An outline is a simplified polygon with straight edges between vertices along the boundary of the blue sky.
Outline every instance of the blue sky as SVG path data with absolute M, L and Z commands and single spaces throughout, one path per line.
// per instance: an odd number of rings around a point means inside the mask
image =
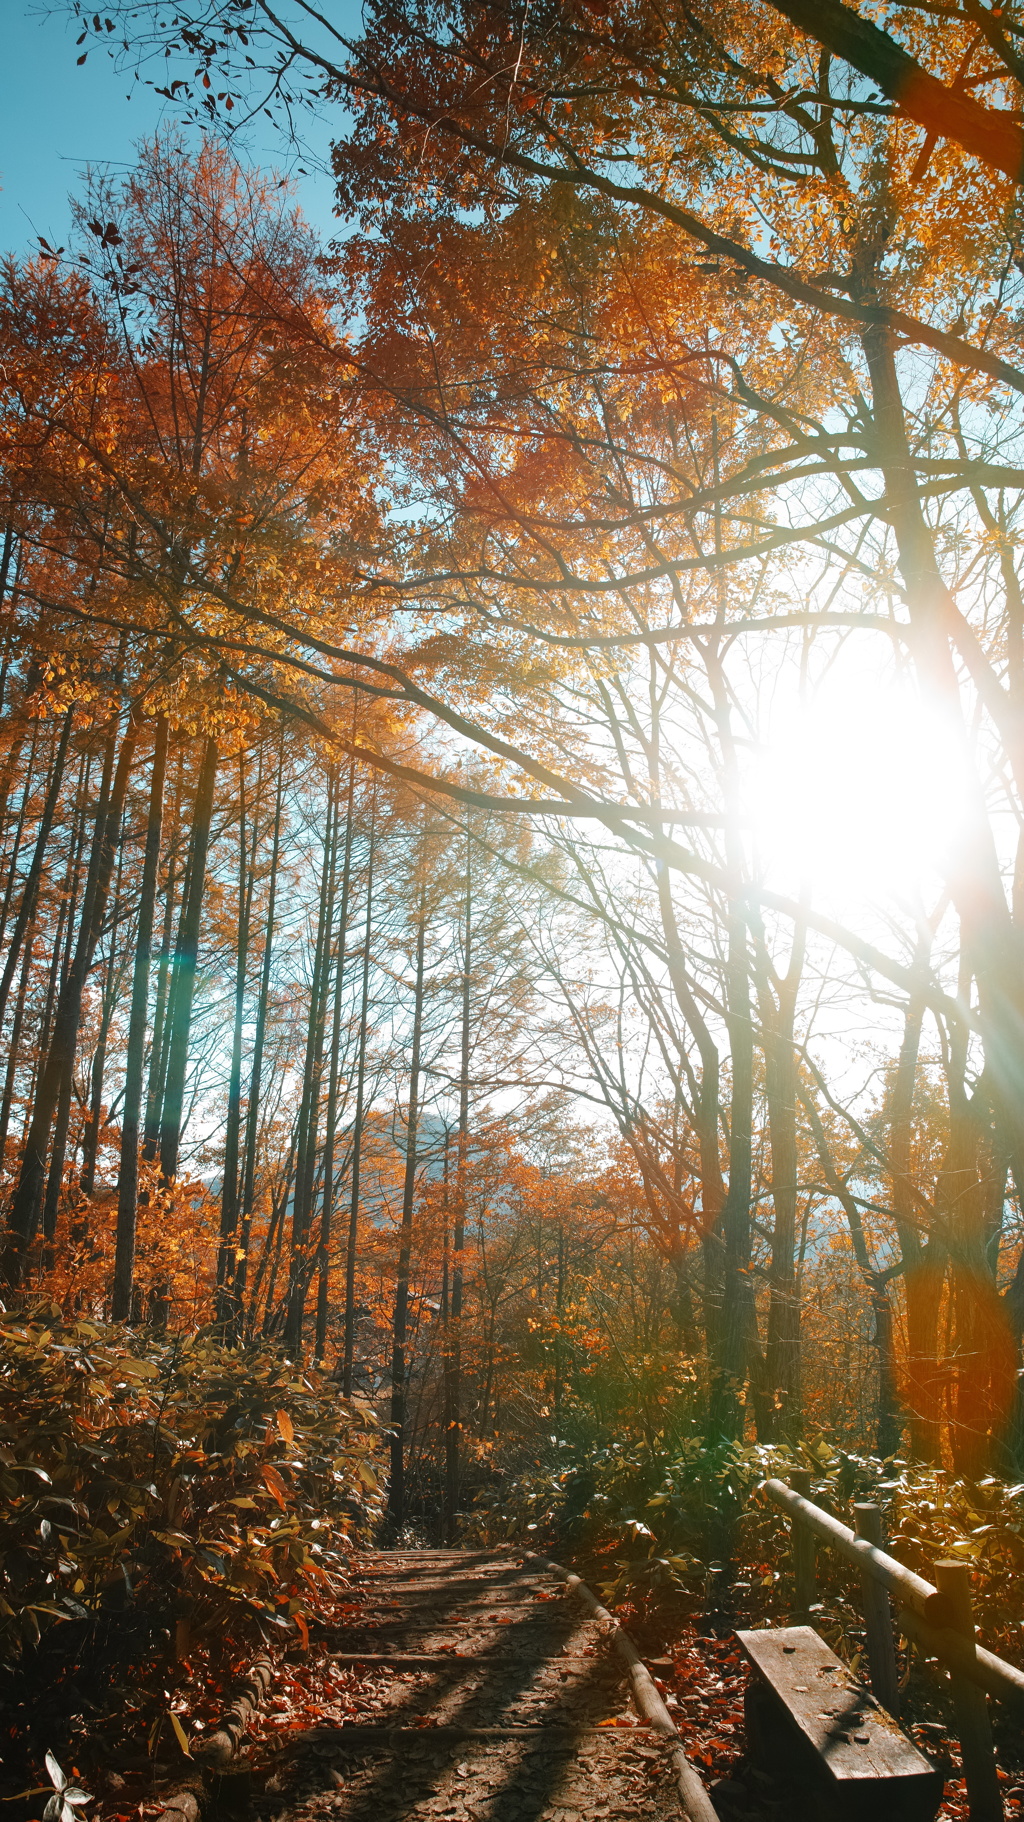
M 117 74 L 109 58 L 91 48 L 85 66 L 77 67 L 76 26 L 63 15 L 43 11 L 48 0 L 2 0 L 3 24 L 0 55 L 0 252 L 24 253 L 36 247 L 39 234 L 58 246 L 66 241 L 69 217 L 66 197 L 77 188 L 76 175 L 89 163 L 126 167 L 131 163 L 133 144 L 159 127 L 165 106 L 150 88 Z M 330 181 L 324 170 L 297 179 L 298 199 L 325 239 L 335 232 Z M 252 148 L 261 163 L 282 164 L 283 150 L 270 142 Z M 356 10 L 349 0 L 336 0 L 324 10 L 336 18 Z M 321 160 L 326 157 L 329 134 L 320 128 L 313 141 Z

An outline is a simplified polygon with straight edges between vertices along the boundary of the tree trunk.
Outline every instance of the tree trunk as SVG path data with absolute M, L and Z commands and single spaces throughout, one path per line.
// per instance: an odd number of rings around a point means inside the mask
M 455 1204 L 453 1221 L 451 1295 L 445 1382 L 445 1540 L 450 1544 L 455 1541 L 461 1481 L 462 1385 L 462 1351 L 463 1257 L 468 1196 L 469 1078 L 471 1051 L 471 973 L 473 962 L 473 894 L 471 837 L 467 823 L 466 840 L 466 872 L 464 901 L 459 1103 Z
M 6 1167 L 6 1154 L 19 1054 L 27 991 L 32 969 L 36 922 L 32 919 L 27 929 L 23 949 L 22 968 L 8 1048 L 8 1059 L 2 1101 L 0 1105 L 0 1166 Z
M 913 1106 L 924 1009 L 923 996 L 914 995 L 907 1008 L 903 1035 L 888 1111 L 890 1178 L 894 1217 L 902 1257 L 907 1326 L 907 1356 L 903 1398 L 909 1421 L 911 1453 L 916 1459 L 936 1465 L 941 1462 L 942 1372 L 938 1356 L 938 1324 L 947 1264 L 946 1249 L 937 1233 L 921 1238 L 922 1207 L 916 1198 L 912 1164 Z
M 185 752 L 179 749 L 170 828 L 161 940 L 157 972 L 153 1027 L 143 1140 L 143 1158 L 150 1163 L 156 1158 L 159 1139 L 159 1126 L 166 1074 L 167 1044 L 167 1018 L 171 970 L 177 879 L 177 858 L 175 850 L 180 835 L 182 798 L 184 788 Z
M 426 921 L 425 887 L 421 882 L 416 933 L 414 1002 L 411 1047 L 407 1131 L 399 1254 L 393 1320 L 390 1425 L 390 1450 L 391 1464 L 388 1512 L 397 1531 L 404 1524 L 405 1502 L 406 1345 L 407 1341 L 409 1288 L 417 1165 L 417 1149 L 420 1085 L 420 1064 L 423 1018 Z
M 207 738 L 197 785 L 186 890 L 183 899 L 175 950 L 168 1016 L 167 1074 L 160 1119 L 160 1167 L 163 1180 L 171 1183 L 177 1175 L 202 908 L 219 752 L 214 735 Z
M 769 1403 L 767 1428 L 771 1437 L 798 1438 L 801 1420 L 801 1359 L 800 1308 L 796 1285 L 796 1254 L 798 1183 L 797 1104 L 798 1067 L 794 1041 L 796 998 L 803 965 L 805 928 L 799 924 L 794 932 L 788 971 L 783 979 L 774 978 L 767 951 L 758 941 L 758 990 L 765 1059 L 765 1085 L 771 1153 L 771 1181 L 774 1212 L 766 1350 L 766 1381 Z
M 310 1236 L 319 1135 L 326 1001 L 330 971 L 338 840 L 338 806 L 335 794 L 336 781 L 332 772 L 330 779 L 319 896 L 317 929 L 310 992 L 300 1114 L 289 1279 L 289 1306 L 286 1330 L 287 1344 L 296 1355 L 301 1351 L 306 1298 L 314 1262 L 311 1252 Z
M 732 1088 L 729 1135 L 729 1185 L 723 1207 L 721 1224 L 724 1258 L 721 1327 L 713 1393 L 712 1420 L 725 1436 L 738 1437 L 742 1428 L 742 1395 L 753 1343 L 755 1343 L 753 1294 L 750 1276 L 753 1085 L 753 1040 L 745 920 L 738 900 L 729 905 L 726 995 L 726 1015 L 732 1061 Z M 759 1433 L 765 1420 L 764 1409 L 758 1409 Z M 762 1399 L 762 1388 L 755 1386 L 755 1400 Z
M 255 1195 L 256 1165 L 260 1118 L 262 1079 L 272 962 L 283 803 L 284 736 L 282 731 L 279 749 L 274 826 L 270 867 L 267 920 L 249 1087 L 241 1200 L 240 1254 L 235 1273 L 234 1287 L 236 1310 L 234 1339 L 240 1339 L 248 1275 L 248 1264 Z
M 342 1382 L 344 1396 L 351 1397 L 353 1386 L 355 1323 L 355 1288 L 364 1111 L 367 1037 L 368 1033 L 370 961 L 375 850 L 376 794 L 373 790 L 367 866 L 366 903 L 362 971 L 355 1113 L 353 1126 L 349 1226 L 346 1251 L 345 1300 L 343 1343 Z
M 14 821 L 14 831 L 0 911 L 0 944 L 5 943 L 8 917 L 17 882 L 17 868 L 33 787 L 33 778 L 41 724 L 35 722 L 18 808 Z M 1 813 L 4 825 L 3 840 L 6 845 L 8 815 L 6 795 L 0 802 L 3 806 Z M 54 775 L 51 756 L 48 791 L 52 791 Z M 58 795 L 60 787 L 60 778 L 58 773 Z
M 977 984 L 979 1021 L 1000 1146 L 1012 1167 L 1019 1194 L 1024 1194 L 1024 934 L 1013 927 L 985 799 L 985 790 L 968 743 L 951 644 L 964 624 L 941 576 L 932 535 L 922 509 L 907 434 L 891 333 L 880 327 L 863 332 L 862 340 L 871 378 L 875 440 L 884 479 L 887 517 L 894 530 L 913 631 L 911 650 L 923 693 L 943 713 L 943 734 L 955 750 L 965 785 L 965 802 L 952 821 L 945 874 L 950 896 L 959 918 L 963 959 Z M 1024 790 L 1024 744 L 1000 685 L 993 693 L 984 674 L 974 678 L 1001 725 L 1019 790 Z
M 238 1231 L 240 1194 L 239 1169 L 241 1129 L 242 1046 L 258 824 L 262 790 L 262 755 L 253 814 L 252 852 L 250 857 L 247 844 L 244 755 L 238 754 L 239 779 L 238 926 L 237 936 L 232 1047 L 229 1077 L 221 1200 L 220 1239 L 217 1268 L 217 1319 L 222 1328 L 228 1329 L 237 1321 L 237 1300 L 236 1281 L 240 1252 Z
M 82 1163 L 80 1177 L 82 1195 L 90 1199 L 94 1194 L 100 1133 L 103 1125 L 102 1112 L 106 1054 L 111 1024 L 118 1000 L 120 986 L 116 934 L 112 931 L 108 954 L 102 998 L 100 1025 L 90 1073 L 90 1100 L 81 1140 Z M 114 890 L 112 922 L 116 929 L 122 897 L 123 845 L 121 840 L 118 851 L 117 877 Z
M 341 1027 L 344 992 L 353 828 L 354 760 L 349 767 L 346 809 L 344 859 L 338 931 L 329 1080 L 323 1167 L 323 1187 L 318 1259 L 318 1281 L 315 1356 L 322 1364 L 326 1350 L 331 1235 L 335 1186 L 335 1155 L 340 1087 Z
M 138 724 L 130 718 L 122 740 L 112 792 L 101 791 L 91 866 L 74 958 L 60 993 L 45 1064 L 39 1080 L 17 1188 L 9 1213 L 7 1242 L 1 1267 L 6 1283 L 16 1288 L 22 1281 L 28 1250 L 35 1236 L 51 1129 L 61 1090 L 73 1068 L 84 989 L 103 922 L 113 869 L 116 842 L 138 733 Z
M 899 1446 L 901 1431 L 897 1390 L 892 1310 L 886 1275 L 875 1268 L 871 1258 L 859 1207 L 844 1178 L 836 1170 L 812 1092 L 797 1089 L 803 1102 L 826 1182 L 846 1213 L 855 1259 L 870 1297 L 876 1324 L 874 1340 L 878 1362 L 878 1388 L 876 1422 L 876 1447 L 883 1460 L 895 1454 Z
M 151 957 L 162 830 L 163 802 L 168 744 L 168 720 L 162 715 L 157 723 L 151 774 L 146 838 L 135 953 L 122 1116 L 117 1218 L 112 1295 L 112 1320 L 129 1321 L 132 1315 L 138 1198 L 140 1125 Z
M 41 817 L 32 859 L 27 873 L 0 983 L 0 1028 L 5 1017 L 7 1004 L 26 930 L 35 910 L 45 854 L 63 782 L 64 767 L 73 724 L 73 711 L 69 710 L 65 718 L 53 763 L 48 791 Z

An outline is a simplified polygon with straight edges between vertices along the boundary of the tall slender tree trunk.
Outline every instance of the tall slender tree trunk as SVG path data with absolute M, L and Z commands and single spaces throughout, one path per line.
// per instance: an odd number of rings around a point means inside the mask
M 278 760 L 274 825 L 269 879 L 267 919 L 249 1086 L 241 1198 L 240 1255 L 236 1268 L 234 1286 L 236 1306 L 234 1338 L 240 1339 L 248 1278 L 248 1266 L 255 1198 L 256 1166 L 262 1097 L 262 1078 L 271 977 L 283 803 L 284 734 L 282 729 Z
M 473 893 L 471 836 L 467 822 L 461 1001 L 460 1068 L 455 1207 L 453 1225 L 450 1313 L 445 1380 L 445 1533 L 447 1543 L 455 1542 L 461 1483 L 463 1259 L 468 1196 L 469 1080 L 471 1050 L 471 984 L 473 960 Z
M 802 921 L 795 926 L 787 975 L 777 977 L 758 930 L 757 986 L 765 1060 L 765 1085 L 771 1154 L 771 1181 L 774 1216 L 769 1284 L 769 1304 L 766 1346 L 766 1382 L 769 1404 L 767 1426 L 770 1435 L 797 1440 L 801 1419 L 801 1324 L 796 1282 L 798 1180 L 797 1109 L 798 1064 L 794 1041 L 796 998 L 803 966 L 806 928 Z
M 799 1090 L 825 1179 L 846 1214 L 855 1260 L 871 1300 L 876 1327 L 873 1339 L 877 1354 L 878 1369 L 876 1415 L 876 1450 L 883 1459 L 890 1457 L 899 1447 L 901 1429 L 897 1382 L 893 1315 L 887 1276 L 873 1262 L 859 1206 L 845 1177 L 836 1169 L 812 1091 Z
M 42 1229 L 44 1244 L 42 1266 L 44 1270 L 51 1268 L 54 1261 L 54 1250 L 64 1172 L 73 1093 L 73 1070 L 66 1070 L 60 1085 L 53 1125 L 50 1162 L 46 1177 L 42 1208 Z
M 964 785 L 964 801 L 953 817 L 947 846 L 946 883 L 959 919 L 963 959 L 977 986 L 978 1017 L 999 1144 L 1013 1171 L 1019 1195 L 1024 1195 L 1024 932 L 1014 928 L 988 813 L 986 789 L 970 749 L 951 642 L 956 641 L 970 664 L 974 656 L 968 628 L 943 580 L 930 527 L 923 511 L 910 447 L 891 330 L 874 326 L 861 335 L 871 381 L 874 438 L 885 487 L 886 513 L 894 532 L 913 633 L 911 650 L 922 691 L 944 718 L 944 736 L 957 752 Z M 983 666 L 972 665 L 972 675 L 1005 740 L 1018 791 L 1024 791 L 1024 741 L 1012 700 Z
M 315 1351 L 317 1360 L 323 1362 L 326 1349 L 331 1238 L 335 1189 L 335 1157 L 340 1090 L 341 1030 L 344 994 L 353 830 L 354 761 L 350 761 L 346 803 L 343 873 L 336 946 L 335 980 L 323 1168 L 323 1191 L 318 1256 L 318 1285 Z
M 726 971 L 726 1015 L 732 1061 L 732 1089 L 729 1137 L 729 1185 L 723 1208 L 721 1224 L 724 1254 L 723 1303 L 712 1418 L 725 1435 L 738 1436 L 742 1425 L 741 1397 L 750 1355 L 754 1310 L 750 1279 L 751 1239 L 750 1205 L 752 1162 L 753 1080 L 753 1039 L 745 919 L 738 897 L 729 908 Z
M 178 873 L 176 849 L 181 829 L 181 806 L 184 789 L 185 755 L 183 747 L 179 752 L 171 815 L 161 939 L 156 981 L 155 1001 L 143 1141 L 143 1158 L 150 1163 L 157 1157 L 160 1118 L 166 1074 L 167 1040 L 167 1018 L 173 949 L 173 936 Z
M 108 950 L 101 1004 L 100 1025 L 90 1073 L 90 1100 L 81 1140 L 82 1165 L 80 1175 L 80 1186 L 83 1197 L 90 1198 L 94 1195 L 100 1134 L 103 1126 L 102 1114 L 106 1056 L 111 1025 L 119 996 L 120 980 L 119 959 L 115 933 L 121 909 L 124 847 L 121 840 L 118 845 L 118 855 L 111 922 L 113 927 Z
M 27 992 L 32 970 L 35 935 L 35 918 L 28 925 L 23 946 L 22 967 L 9 1041 L 8 1056 L 2 1100 L 0 1104 L 0 1166 L 6 1167 L 6 1156 L 14 1092 L 19 1062 L 20 1043 L 25 1011 Z
M 113 1321 L 130 1321 L 133 1312 L 134 1272 L 138 1201 L 140 1128 L 151 957 L 159 868 L 169 724 L 163 715 L 156 724 L 132 987 L 121 1132 L 119 1182 L 112 1297 Z
M 423 1024 L 426 923 L 425 883 L 421 881 L 416 928 L 415 972 L 406 1145 L 400 1239 L 393 1322 L 390 1424 L 391 1433 L 390 1448 L 391 1464 L 388 1509 L 395 1528 L 400 1530 L 405 1518 L 405 1446 L 408 1307 L 416 1181 L 422 1032 Z
M 70 955 L 70 944 L 78 908 L 82 859 L 85 847 L 88 812 L 88 792 L 91 773 L 91 755 L 85 754 L 80 765 L 75 813 L 73 819 L 65 877 L 60 893 L 56 925 L 52 938 L 52 950 L 43 1009 L 38 1029 L 29 1089 L 26 1099 L 22 1133 L 22 1146 L 27 1131 L 38 1084 L 45 1062 L 53 1026 L 53 1015 L 61 982 L 67 978 Z
M 289 1303 L 286 1333 L 288 1347 L 297 1354 L 301 1350 L 306 1298 L 313 1265 L 310 1235 L 319 1134 L 326 999 L 330 970 L 338 839 L 338 809 L 335 776 L 330 777 L 309 1005 L 300 1114 L 289 1279 Z
M 5 943 L 8 918 L 18 879 L 18 863 L 33 790 L 35 762 L 39 739 L 39 723 L 35 721 L 19 804 L 14 819 L 14 830 L 0 910 L 0 944 Z M 5 797 L 0 814 L 4 823 L 4 842 L 6 846 L 7 802 Z M 52 789 L 54 775 L 52 757 L 49 771 L 48 794 Z M 59 776 L 57 790 L 59 795 L 60 783 Z
M 38 828 L 34 851 L 25 880 L 0 982 L 0 1028 L 5 1017 L 8 998 L 18 963 L 22 943 L 29 923 L 34 913 L 43 869 L 44 859 L 63 782 L 66 758 L 73 725 L 73 710 L 68 710 L 52 764 L 49 786 Z
M 164 1182 L 172 1182 L 177 1175 L 201 920 L 219 751 L 214 735 L 207 738 L 199 775 L 194 809 L 187 883 L 183 899 L 174 958 L 168 1015 L 167 1073 L 160 1120 L 160 1169 Z
M 287 1297 L 285 1301 L 283 1315 L 275 1307 L 274 1301 L 277 1278 L 282 1258 L 285 1229 L 285 1215 L 294 1180 L 297 1149 L 297 1127 L 293 1132 L 285 1170 L 275 1198 L 264 1249 L 260 1262 L 254 1287 L 250 1321 L 254 1323 L 260 1284 L 268 1263 L 270 1268 L 262 1328 L 263 1335 L 268 1336 L 279 1332 L 287 1315 Z
M 252 856 L 247 848 L 244 753 L 238 754 L 239 780 L 238 925 L 231 1060 L 229 1076 L 217 1276 L 217 1320 L 224 1328 L 233 1325 L 238 1308 L 235 1284 L 239 1262 L 240 1146 L 241 1140 L 242 1048 L 257 834 L 261 802 L 262 754 L 258 773 L 253 817 Z
M 914 994 L 906 1009 L 902 1041 L 887 1111 L 891 1192 L 895 1224 L 902 1258 L 907 1329 L 907 1349 L 903 1393 L 909 1423 L 911 1452 L 917 1460 L 940 1463 L 943 1373 L 939 1357 L 939 1320 L 948 1262 L 947 1249 L 937 1231 L 921 1237 L 921 1208 L 916 1198 L 912 1159 L 914 1098 L 925 1003 L 924 994 Z M 926 958 L 922 954 L 918 959 L 923 968 Z
M 112 791 L 101 791 L 93 855 L 74 957 L 60 993 L 45 1064 L 39 1079 L 17 1187 L 9 1215 L 8 1234 L 2 1265 L 4 1278 L 13 1288 L 21 1284 L 27 1254 L 36 1233 L 51 1130 L 61 1090 L 73 1067 L 84 989 L 104 919 L 115 857 L 115 848 L 139 727 L 131 717 L 123 735 Z
M 365 1096 L 366 1059 L 369 1015 L 369 992 L 375 850 L 376 794 L 374 789 L 371 801 L 371 815 L 367 861 L 366 902 L 363 949 L 355 1111 L 352 1140 L 349 1229 L 347 1238 L 342 1373 L 343 1394 L 351 1397 L 353 1386 L 355 1328 L 355 1293 Z
M 718 632 L 710 637 L 705 652 L 721 755 L 721 769 L 725 819 L 725 855 L 729 884 L 726 911 L 725 1011 L 732 1066 L 732 1088 L 729 1128 L 729 1181 L 721 1218 L 723 1269 L 721 1323 L 714 1367 L 711 1415 L 714 1426 L 728 1437 L 741 1434 L 743 1423 L 742 1393 L 749 1374 L 759 1434 L 767 1422 L 767 1399 L 759 1353 L 755 1307 L 750 1274 L 752 1245 L 751 1204 L 753 1148 L 753 1073 L 754 1051 L 743 849 L 740 777 L 732 720 L 732 703 L 721 661 L 720 643 L 724 624 L 724 596 L 719 583 Z M 715 546 L 720 549 L 721 535 L 719 509 L 715 511 Z M 713 427 L 717 478 L 717 423 Z
M 44 1197 L 42 1226 L 47 1249 L 44 1253 L 44 1267 L 51 1265 L 63 1185 L 74 1093 L 74 1058 L 61 1085 L 51 1145 L 51 1158 Z M 101 996 L 101 1024 L 92 1075 L 98 1073 L 98 1081 L 93 1084 L 82 1140 L 85 1161 L 82 1186 L 91 1195 L 95 1166 L 95 1144 L 98 1139 L 99 1099 L 101 1095 L 106 1037 L 112 1012 L 111 984 L 115 960 L 115 944 L 110 941 Z M 115 833 L 116 864 L 112 916 L 115 925 L 120 897 L 122 866 L 121 829 L 124 805 Z M 70 1239 L 73 1246 L 79 1245 L 86 1236 L 81 1218 L 72 1219 Z M 110 782 L 105 769 L 103 789 L 108 790 Z M 100 929 L 106 919 L 104 912 L 99 914 Z M 91 1130 L 93 1118 L 96 1122 L 95 1133 Z M 90 1165 L 90 1139 L 92 1144 Z

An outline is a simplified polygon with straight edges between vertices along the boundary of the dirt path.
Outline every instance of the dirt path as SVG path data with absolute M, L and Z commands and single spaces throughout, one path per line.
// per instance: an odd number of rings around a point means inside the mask
M 366 1559 L 361 1609 L 338 1639 L 337 1663 L 358 1668 L 360 1690 L 344 1725 L 313 1728 L 293 1736 L 281 1752 L 279 1768 L 252 1806 L 260 1822 L 310 1822 L 325 1816 L 341 1822 L 583 1822 L 680 1822 L 681 1811 L 666 1748 L 636 1721 L 622 1671 L 603 1640 L 601 1623 L 588 1620 L 554 1577 L 509 1555 L 486 1552 L 385 1552 Z

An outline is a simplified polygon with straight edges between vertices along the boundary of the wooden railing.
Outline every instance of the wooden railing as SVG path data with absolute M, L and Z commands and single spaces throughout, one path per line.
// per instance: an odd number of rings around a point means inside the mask
M 936 1562 L 934 1585 L 910 1570 L 885 1551 L 881 1508 L 870 1503 L 854 1504 L 856 1532 L 810 1501 L 810 1473 L 794 1470 L 791 1487 L 776 1478 L 766 1482 L 764 1492 L 790 1519 L 797 1616 L 808 1616 L 816 1601 L 816 1548 L 822 1541 L 854 1564 L 860 1573 L 871 1687 L 876 1699 L 896 1718 L 899 1714 L 899 1687 L 890 1597 L 898 1604 L 900 1630 L 928 1655 L 936 1658 L 948 1668 L 972 1822 L 1001 1822 L 1003 1811 L 986 1696 L 1013 1703 L 1024 1714 L 1024 1672 L 977 1645 L 971 1605 L 969 1566 L 960 1561 Z

